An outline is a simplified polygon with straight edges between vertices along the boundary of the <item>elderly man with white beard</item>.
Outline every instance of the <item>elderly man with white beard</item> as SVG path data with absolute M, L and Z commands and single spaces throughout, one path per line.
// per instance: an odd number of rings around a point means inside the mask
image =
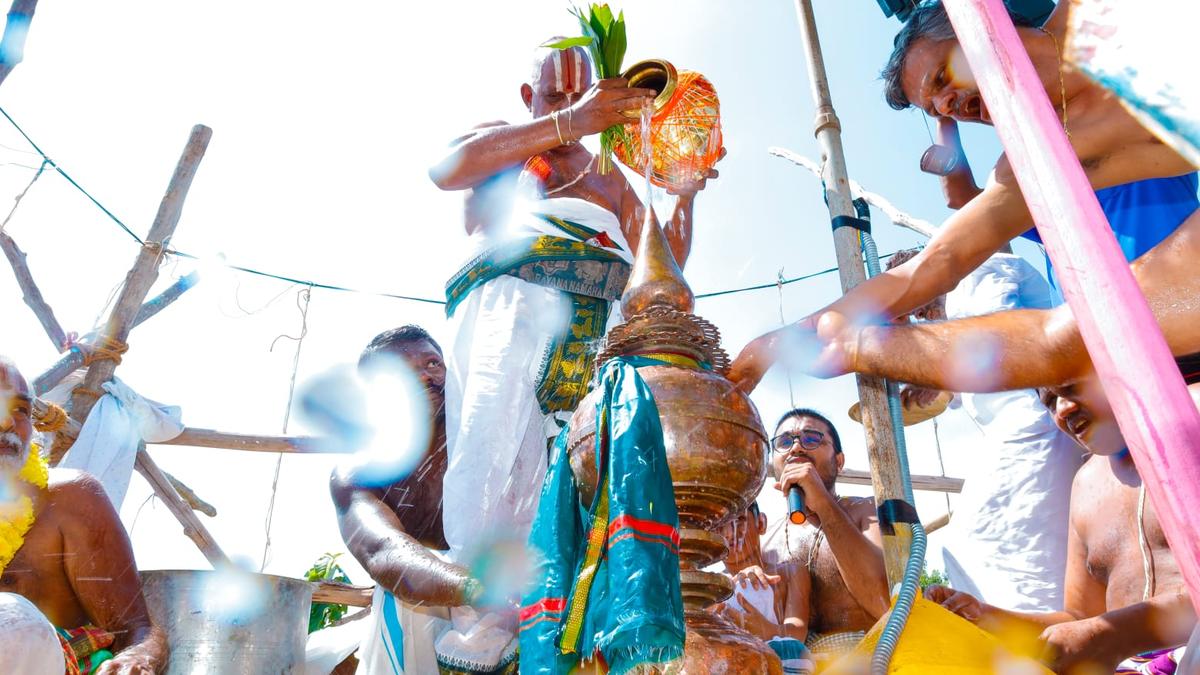
M 104 675 L 148 675 L 162 671 L 168 657 L 165 635 L 150 621 L 127 532 L 99 482 L 92 476 L 71 470 L 49 469 L 32 441 L 31 393 L 28 384 L 11 361 L 0 356 L 0 672 L 27 675 L 55 675 L 85 673 Z

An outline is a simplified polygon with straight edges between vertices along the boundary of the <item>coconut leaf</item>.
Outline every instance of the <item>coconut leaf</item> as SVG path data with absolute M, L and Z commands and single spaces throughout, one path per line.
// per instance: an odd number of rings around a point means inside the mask
M 575 47 L 590 46 L 594 41 L 593 36 L 582 36 L 580 37 L 564 38 L 559 40 L 548 42 L 541 45 L 541 47 L 546 48 L 563 50 Z

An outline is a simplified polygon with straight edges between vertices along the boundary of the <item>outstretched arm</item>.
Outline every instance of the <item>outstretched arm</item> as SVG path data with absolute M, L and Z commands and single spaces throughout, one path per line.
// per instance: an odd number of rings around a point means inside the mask
M 474 130 L 456 140 L 447 153 L 429 169 L 429 176 L 439 188 L 445 190 L 461 190 L 475 186 L 497 173 L 522 164 L 533 156 L 559 146 L 602 131 L 610 126 L 629 122 L 625 112 L 638 110 L 644 100 L 653 96 L 653 90 L 629 87 L 623 78 L 613 78 L 599 81 L 583 94 L 581 99 L 558 115 L 558 124 L 548 115 L 524 123 L 491 125 Z M 532 91 L 525 84 L 522 91 L 528 105 Z M 554 93 L 547 97 L 560 96 L 564 94 Z
M 406 603 L 450 607 L 468 604 L 477 599 L 480 587 L 463 568 L 441 560 L 405 531 L 397 516 L 372 490 L 354 484 L 349 478 L 336 471 L 331 478 L 331 491 L 337 513 L 340 530 L 348 549 L 375 581 Z
M 98 672 L 136 675 L 150 675 L 165 668 L 167 657 L 167 645 L 164 633 L 150 621 L 129 538 L 117 513 L 100 483 L 90 475 L 81 473 L 59 485 L 51 492 L 56 508 L 66 509 L 72 516 L 63 520 L 62 530 L 64 570 L 81 606 L 93 623 L 116 636 L 117 656 Z
M 679 267 L 683 269 L 690 255 L 693 235 L 693 211 L 696 195 L 705 188 L 708 180 L 719 177 L 719 171 L 713 168 L 690 181 L 668 189 L 668 193 L 677 197 L 671 216 L 662 227 L 671 251 Z M 633 251 L 637 250 L 646 207 L 632 187 L 627 183 L 622 197 L 621 212 L 622 231 Z M 717 162 L 726 157 L 726 150 L 722 147 Z M 652 218 L 657 222 L 657 216 L 652 213 Z
M 748 392 L 790 341 L 814 341 L 821 354 L 811 369 L 815 375 L 827 377 L 854 371 L 920 385 L 959 391 L 995 391 L 1057 385 L 1074 379 L 1091 369 L 1091 361 L 1069 308 L 1064 305 L 1052 310 L 1017 310 L 944 322 L 897 326 L 850 326 L 842 316 L 825 316 L 814 332 L 799 324 L 756 338 L 739 356 L 730 377 Z M 1192 214 L 1174 233 L 1130 266 L 1174 355 L 1200 353 L 1200 275 L 1194 273 L 1195 260 L 1200 259 L 1200 210 Z M 970 363 L 986 365 L 982 368 L 970 368 Z

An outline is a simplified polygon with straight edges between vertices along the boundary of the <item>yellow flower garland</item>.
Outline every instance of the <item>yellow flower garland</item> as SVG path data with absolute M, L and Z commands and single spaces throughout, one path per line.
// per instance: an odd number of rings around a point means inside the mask
M 33 503 L 29 496 L 21 495 L 16 501 L 0 504 L 0 574 L 2 574 L 24 543 L 24 537 L 33 526 L 35 519 Z M 31 450 L 28 459 L 18 475 L 19 479 L 40 489 L 46 489 L 48 482 L 48 465 L 35 445 Z

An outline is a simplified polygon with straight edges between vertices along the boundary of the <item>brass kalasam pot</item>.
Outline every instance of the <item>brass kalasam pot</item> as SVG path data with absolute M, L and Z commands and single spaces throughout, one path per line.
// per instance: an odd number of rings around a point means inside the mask
M 652 391 L 659 413 L 682 529 L 716 530 L 750 505 L 765 477 L 767 439 L 757 412 L 750 399 L 725 378 L 713 372 L 672 365 L 658 365 L 640 368 L 639 373 Z M 593 390 L 578 406 L 571 421 L 569 443 L 572 467 L 579 485 L 584 503 L 591 503 L 596 486 L 595 445 L 595 407 L 600 390 Z
M 622 75 L 628 82 L 628 87 L 652 89 L 658 93 L 653 102 L 655 112 L 661 111 L 674 94 L 678 81 L 678 74 L 676 69 L 670 62 L 659 59 L 650 59 L 637 62 L 628 68 Z M 626 111 L 625 115 L 632 118 L 640 117 L 640 111 Z

